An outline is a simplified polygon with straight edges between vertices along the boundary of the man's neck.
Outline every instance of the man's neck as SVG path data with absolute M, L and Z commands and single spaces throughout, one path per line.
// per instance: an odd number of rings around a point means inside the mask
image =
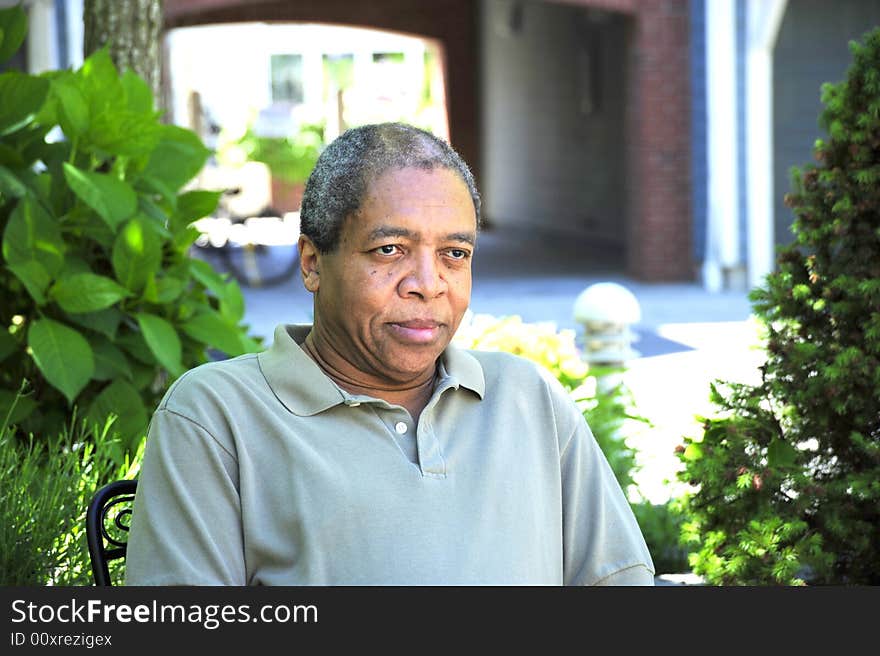
M 430 399 L 436 378 L 436 368 L 418 379 L 410 382 L 396 384 L 392 382 L 380 383 L 372 381 L 366 376 L 359 376 L 357 372 L 345 371 L 351 367 L 340 366 L 335 363 L 340 360 L 332 349 L 322 348 L 314 338 L 314 332 L 310 332 L 301 345 L 302 349 L 321 368 L 323 372 L 341 388 L 351 394 L 372 396 L 383 400 L 391 404 L 402 406 L 407 409 L 416 424 L 422 411 Z M 342 360 L 343 365 L 349 364 Z

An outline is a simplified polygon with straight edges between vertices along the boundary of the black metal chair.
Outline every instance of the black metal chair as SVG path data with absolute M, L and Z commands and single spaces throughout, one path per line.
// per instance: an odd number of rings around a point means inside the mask
M 97 586 L 113 586 L 109 568 L 110 561 L 126 558 L 127 541 L 133 502 L 137 485 L 137 479 L 113 481 L 99 489 L 92 498 L 86 513 L 86 532 L 93 575 Z

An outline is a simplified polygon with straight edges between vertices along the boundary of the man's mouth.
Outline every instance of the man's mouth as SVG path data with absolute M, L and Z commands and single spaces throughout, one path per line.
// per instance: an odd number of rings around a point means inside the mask
M 389 324 L 393 332 L 404 341 L 420 344 L 433 342 L 439 334 L 441 324 L 435 320 L 418 319 L 409 321 L 393 322 Z

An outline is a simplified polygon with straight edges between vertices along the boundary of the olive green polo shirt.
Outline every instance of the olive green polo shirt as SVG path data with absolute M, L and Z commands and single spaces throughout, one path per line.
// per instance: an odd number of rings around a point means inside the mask
M 269 350 L 199 366 L 174 382 L 152 418 L 135 500 L 126 567 L 128 585 L 530 585 L 653 584 L 653 565 L 641 533 L 623 493 L 578 408 L 558 382 L 535 363 L 506 353 L 466 351 L 450 345 L 442 355 L 432 396 L 415 424 L 406 409 L 369 396 L 349 394 L 335 384 L 300 347 L 310 326 L 278 326 Z

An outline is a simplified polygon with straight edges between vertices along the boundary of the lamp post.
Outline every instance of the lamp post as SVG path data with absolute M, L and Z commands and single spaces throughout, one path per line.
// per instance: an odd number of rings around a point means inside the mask
M 623 367 L 627 361 L 639 355 L 631 346 L 636 337 L 629 327 L 641 320 L 641 308 L 634 294 L 620 284 L 609 282 L 601 282 L 589 286 L 580 293 L 574 304 L 573 312 L 575 321 L 584 326 L 584 340 L 585 358 L 590 365 L 619 369 Z

